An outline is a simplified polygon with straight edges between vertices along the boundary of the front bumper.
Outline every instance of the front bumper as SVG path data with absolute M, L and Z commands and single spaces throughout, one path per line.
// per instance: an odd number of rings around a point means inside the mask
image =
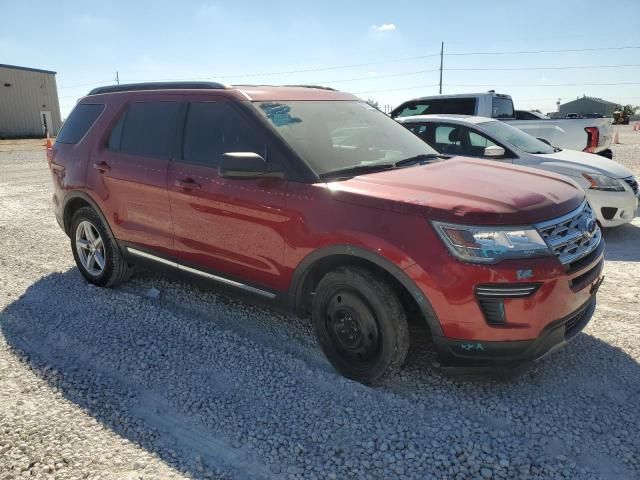
M 638 207 L 638 197 L 633 192 L 629 190 L 622 192 L 610 192 L 587 189 L 585 192 L 589 202 L 601 226 L 606 228 L 619 226 L 632 221 L 636 214 Z
M 442 370 L 452 374 L 483 374 L 506 375 L 517 373 L 533 363 L 562 348 L 582 331 L 593 315 L 596 305 L 596 292 L 601 279 L 593 290 L 591 297 L 586 303 L 566 317 L 557 320 L 550 323 L 545 327 L 537 338 L 530 340 L 508 341 L 473 341 L 453 339 L 442 337 L 434 337 L 434 344 Z

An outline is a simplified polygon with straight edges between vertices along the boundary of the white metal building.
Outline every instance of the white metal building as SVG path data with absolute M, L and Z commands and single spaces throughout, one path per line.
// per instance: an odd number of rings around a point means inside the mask
M 55 72 L 32 68 L 0 64 L 0 138 L 44 137 L 47 132 L 52 136 L 57 135 L 61 125 L 61 119 Z

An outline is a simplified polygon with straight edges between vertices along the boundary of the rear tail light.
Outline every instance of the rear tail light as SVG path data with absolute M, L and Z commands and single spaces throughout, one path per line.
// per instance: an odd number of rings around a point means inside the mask
M 599 131 L 598 127 L 585 127 L 584 131 L 585 130 L 587 134 L 587 146 L 582 150 L 585 152 L 594 153 L 599 143 Z

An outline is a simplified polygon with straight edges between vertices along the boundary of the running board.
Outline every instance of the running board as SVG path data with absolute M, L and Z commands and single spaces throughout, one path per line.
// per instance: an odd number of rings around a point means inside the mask
M 275 293 L 268 292 L 239 282 L 186 266 L 133 248 L 126 247 L 127 251 L 132 255 L 151 260 L 177 269 L 182 271 L 200 276 L 220 283 L 228 285 L 253 293 L 272 299 L 276 297 Z

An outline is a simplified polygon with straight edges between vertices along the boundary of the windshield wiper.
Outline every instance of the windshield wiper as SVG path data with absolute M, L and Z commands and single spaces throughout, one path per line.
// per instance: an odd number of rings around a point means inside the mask
M 395 163 L 395 167 L 401 167 L 408 166 L 416 164 L 421 164 L 425 163 L 430 160 L 437 159 L 449 159 L 453 157 L 451 155 L 439 154 L 421 154 L 401 160 Z
M 370 173 L 394 168 L 394 164 L 370 164 L 368 165 L 358 165 L 350 167 L 335 170 L 327 172 L 320 174 L 320 178 L 324 179 L 332 177 L 349 177 L 359 175 L 359 174 Z

